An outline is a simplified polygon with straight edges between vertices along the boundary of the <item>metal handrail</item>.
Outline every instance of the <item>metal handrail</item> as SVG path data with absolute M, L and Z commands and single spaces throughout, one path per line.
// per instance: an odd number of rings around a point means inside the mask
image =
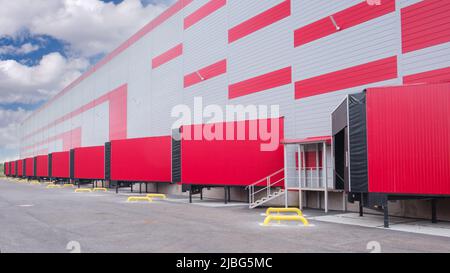
M 280 173 L 285 170 L 284 169 L 284 168 L 281 169 L 275 172 L 270 175 L 269 175 L 254 183 L 247 186 L 246 189 L 247 189 L 251 186 L 255 186 L 261 183 L 268 178 Z
M 271 187 L 276 184 L 277 184 L 285 179 L 283 178 L 279 179 L 278 181 L 274 182 L 269 185 L 267 185 L 267 187 Z M 265 186 L 264 188 L 260 189 L 259 190 L 254 192 L 254 194 L 256 194 L 267 189 L 266 188 Z
M 285 179 L 285 177 L 282 178 L 274 182 L 271 182 L 271 178 L 276 175 L 282 172 L 284 172 L 284 168 L 283 168 L 262 179 L 261 179 L 245 188 L 249 190 L 249 200 L 250 206 L 255 203 L 255 195 L 260 192 L 267 191 L 267 196 L 271 196 L 271 188 Z M 256 186 L 264 182 L 265 180 L 266 182 L 266 186 L 265 186 L 260 189 L 256 191 L 255 190 L 255 186 Z

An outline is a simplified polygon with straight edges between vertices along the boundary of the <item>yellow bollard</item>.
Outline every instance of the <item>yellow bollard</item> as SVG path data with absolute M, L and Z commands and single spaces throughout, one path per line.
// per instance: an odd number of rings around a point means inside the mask
M 132 197 L 128 197 L 127 202 L 132 202 L 145 201 L 150 202 L 154 201 L 149 197 L 137 196 L 130 196 Z
M 308 227 L 309 223 L 306 218 L 302 217 L 304 216 L 294 215 L 270 215 L 266 217 L 263 224 L 264 226 L 268 226 L 269 225 L 271 221 L 298 221 L 302 222 L 306 227 L 307 225 Z
M 104 188 L 94 188 L 93 191 L 96 192 L 101 192 L 99 191 L 104 192 L 108 192 L 108 189 Z
M 64 183 L 63 188 L 73 188 L 76 187 L 72 184 L 65 184 Z
M 79 188 L 80 189 L 76 189 L 75 192 L 76 193 L 91 193 L 92 191 L 91 189 Z
M 40 182 L 36 181 L 34 181 L 29 184 L 33 185 L 40 185 Z
M 167 199 L 166 195 L 164 194 L 147 194 L 146 196 L 150 198 L 156 198 Z
M 273 213 L 293 213 L 297 214 L 299 216 L 303 216 L 303 214 L 301 210 L 297 208 L 275 208 L 271 207 L 266 210 L 266 214 L 267 216 L 272 214 Z
M 45 188 L 49 189 L 53 189 L 60 188 L 62 187 L 59 185 L 49 185 Z

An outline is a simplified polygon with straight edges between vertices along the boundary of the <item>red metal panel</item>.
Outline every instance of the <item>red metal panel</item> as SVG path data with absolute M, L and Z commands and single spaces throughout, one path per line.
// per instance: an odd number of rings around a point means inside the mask
M 255 32 L 273 24 L 277 22 L 290 16 L 291 14 L 291 0 L 286 0 L 270 9 L 242 23 L 230 29 L 228 33 L 228 39 L 230 44 L 249 35 Z
M 184 29 L 187 29 L 216 11 L 221 8 L 225 6 L 227 2 L 227 0 L 210 0 L 210 1 L 185 18 L 184 21 Z
M 227 60 L 222 60 L 218 62 L 187 75 L 184 78 L 184 88 L 187 88 L 191 86 L 205 81 L 214 78 L 227 72 Z
M 309 43 L 313 41 L 333 34 L 358 25 L 379 17 L 395 11 L 395 0 L 383 0 L 381 5 L 368 5 L 367 2 L 363 2 L 331 15 L 341 30 L 337 30 L 330 16 L 328 16 L 308 25 L 296 30 L 294 34 L 294 45 L 297 47 Z
M 70 176 L 70 153 L 67 151 L 63 152 L 58 152 L 52 153 L 52 177 L 57 178 L 69 178 Z
M 18 167 L 18 168 L 17 172 L 18 176 L 24 176 L 23 169 L 23 162 L 24 160 L 22 159 L 17 161 L 19 162 L 17 163 Z
M 367 90 L 367 124 L 369 192 L 412 194 L 450 194 L 450 84 L 420 85 L 397 87 L 376 88 Z
M 37 156 L 37 158 L 36 173 L 37 177 L 48 177 L 48 155 L 43 155 L 41 156 Z
M 11 164 L 11 175 L 14 176 L 16 175 L 15 166 L 16 166 L 16 162 L 14 161 L 13 161 L 9 164 Z
M 292 82 L 292 72 L 291 67 L 287 67 L 282 69 L 272 72 L 250 79 L 237 83 L 233 84 L 229 86 L 229 99 L 231 99 L 274 88 L 293 83 Z
M 172 140 L 171 136 L 163 136 L 159 137 L 155 137 L 132 139 L 111 141 L 111 179 L 121 181 L 137 181 L 160 182 L 171 182 L 171 158 L 171 144 Z
M 446 68 L 439 69 L 410 75 L 404 77 L 403 80 L 405 84 L 416 84 L 420 83 L 424 84 L 435 83 L 450 82 L 450 67 L 446 67 Z
M 403 53 L 405 53 L 440 44 L 450 42 L 450 1 L 434 0 L 425 0 L 410 6 L 406 7 L 401 10 L 402 34 L 402 45 Z
M 74 149 L 74 178 L 79 179 L 104 179 L 104 157 L 105 159 L 104 150 L 104 146 L 96 146 L 92 147 L 82 147 Z
M 153 58 L 152 61 L 152 68 L 154 69 L 178 57 L 182 55 L 183 53 L 183 44 L 180 44 L 172 48 L 158 56 Z
M 299 81 L 295 83 L 295 98 L 299 99 L 312 96 L 353 87 L 382 81 L 397 78 L 397 56 L 387 58 L 356 66 L 307 79 Z
M 279 140 L 283 138 L 283 118 L 279 119 L 220 123 L 213 124 L 186 126 L 182 128 L 183 135 L 182 142 L 182 184 L 220 185 L 245 186 L 254 183 L 283 168 L 284 164 L 284 154 L 282 145 L 279 144 Z M 255 133 L 259 135 L 258 129 L 250 131 L 254 126 L 258 126 L 258 122 L 261 122 L 257 128 L 262 128 L 263 124 L 268 126 L 269 132 L 273 129 L 279 138 L 274 151 L 262 151 L 261 144 L 267 142 L 260 137 L 250 138 L 251 134 Z M 216 131 L 220 139 L 207 138 L 205 137 L 198 138 L 198 132 L 202 133 L 209 130 Z M 244 128 L 247 133 L 242 140 L 236 140 L 239 130 Z M 278 124 L 278 128 L 270 123 Z
M 26 163 L 25 168 L 26 168 L 25 172 L 25 176 L 29 177 L 33 177 L 34 175 L 34 158 L 28 158 L 26 159 L 25 160 Z

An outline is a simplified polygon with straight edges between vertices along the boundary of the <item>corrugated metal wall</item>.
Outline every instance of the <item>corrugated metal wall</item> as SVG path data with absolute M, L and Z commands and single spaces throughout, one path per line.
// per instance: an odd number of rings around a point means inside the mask
M 439 30 L 445 35 L 450 29 L 449 1 L 425 0 L 382 0 L 382 6 L 370 6 L 362 0 L 337 1 L 321 0 L 194 0 L 181 0 L 73 84 L 55 99 L 24 122 L 21 131 L 21 158 L 65 150 L 79 146 L 92 146 L 101 145 L 110 140 L 111 123 L 109 115 L 126 107 L 126 138 L 171 135 L 171 126 L 176 119 L 171 117 L 171 109 L 178 104 L 192 105 L 195 97 L 202 97 L 204 105 L 213 104 L 278 104 L 285 119 L 285 137 L 299 138 L 330 134 L 330 113 L 346 94 L 361 91 L 367 87 L 402 84 L 404 80 L 424 82 L 427 78 L 413 75 L 450 67 L 450 40 L 438 37 L 432 42 L 423 41 L 405 52 L 406 31 L 414 33 L 429 33 L 429 29 L 420 28 L 420 21 L 428 21 L 421 11 L 431 12 L 436 20 L 430 23 L 441 24 Z M 126 97 L 124 103 L 112 103 L 110 99 L 96 100 L 125 85 Z M 196 78 L 196 70 L 207 75 L 204 80 Z M 289 156 L 293 158 L 296 151 L 289 150 Z M 438 71 L 427 77 L 435 79 Z M 336 31 L 333 19 L 341 29 Z

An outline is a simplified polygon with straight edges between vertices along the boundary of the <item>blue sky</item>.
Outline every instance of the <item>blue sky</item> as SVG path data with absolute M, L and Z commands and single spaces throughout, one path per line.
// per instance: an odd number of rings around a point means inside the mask
M 18 155 L 18 126 L 23 119 L 75 79 L 90 67 L 174 2 L 176 0 L 83 0 L 79 1 L 57 0 L 36 1 L 32 0 L 0 0 L 1 9 L 0 14 L 0 161 L 16 159 Z

